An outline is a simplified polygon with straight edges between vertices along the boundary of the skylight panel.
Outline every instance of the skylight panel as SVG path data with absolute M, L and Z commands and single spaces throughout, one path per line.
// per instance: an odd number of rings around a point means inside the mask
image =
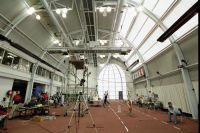
M 152 10 L 156 5 L 159 0 L 149 0 L 145 0 L 143 6 L 149 10 L 152 11 Z M 163 0 L 160 0 L 161 1 Z
M 135 16 L 136 15 L 132 12 L 135 12 L 135 8 L 133 7 L 129 7 L 131 8 L 128 8 L 125 16 L 124 21 L 122 25 L 122 29 L 120 33 L 120 36 L 121 34 L 124 38 L 125 37 L 129 28 L 132 21 Z
M 198 14 L 197 14 L 194 16 L 186 23 L 181 27 L 174 33 L 176 37 L 180 38 L 182 36 L 198 25 Z
M 152 34 L 151 36 L 150 34 L 150 36 L 139 49 L 139 51 L 142 55 L 143 54 L 157 42 L 157 38 L 161 35 L 162 35 L 163 31 L 162 32 L 161 28 L 157 28 Z
M 153 11 L 154 14 L 160 18 L 167 10 L 171 5 L 174 1 L 175 0 L 159 0 L 158 4 L 156 6 Z
M 144 61 L 146 61 L 150 59 L 156 55 L 160 53 L 161 53 L 162 50 L 166 48 L 166 47 L 170 45 L 170 42 L 168 38 L 167 40 L 162 43 L 161 42 L 157 42 L 155 45 L 154 44 L 152 48 L 147 51 L 147 52 L 142 55 L 144 59 Z
M 141 4 L 143 0 L 131 0 L 139 4 Z
M 126 15 L 127 9 L 124 9 L 123 12 L 122 17 L 120 21 L 120 24 L 118 28 L 118 32 L 121 32 L 124 21 Z
M 138 58 L 137 54 L 135 54 L 130 58 L 131 59 L 127 61 L 128 68 L 133 62 L 135 62 Z
M 144 25 L 136 38 L 133 43 L 134 43 L 136 48 L 138 47 L 138 46 L 150 31 L 155 25 L 155 22 L 151 19 L 149 17 Z
M 168 27 L 169 27 L 183 15 L 187 10 L 195 4 L 197 0 L 181 0 L 172 12 L 170 12 L 170 14 L 164 19 L 163 23 Z
M 135 23 L 132 28 L 130 32 L 130 34 L 129 34 L 127 39 L 131 42 L 134 40 L 137 34 L 140 30 L 145 21 L 146 21 L 147 17 L 144 13 L 140 13 L 137 18 Z
M 133 50 L 131 50 L 128 54 L 124 56 L 125 60 L 126 60 L 131 56 L 129 55 L 133 55 L 131 54 L 135 51 Z

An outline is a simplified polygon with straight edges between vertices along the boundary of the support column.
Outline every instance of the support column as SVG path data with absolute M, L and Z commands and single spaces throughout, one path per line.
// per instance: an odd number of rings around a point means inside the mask
M 26 92 L 25 99 L 25 103 L 29 102 L 31 99 L 34 82 L 34 79 L 36 71 L 38 67 L 37 68 L 38 64 L 38 63 L 35 64 L 33 64 L 31 76 L 31 78 L 29 82 L 29 85 Z
M 180 48 L 177 43 L 174 43 L 173 46 L 177 56 L 179 63 L 179 65 L 183 65 L 182 69 L 181 67 L 182 78 L 183 76 L 184 86 L 186 87 L 184 87 L 189 103 L 190 108 L 192 115 L 193 119 L 198 119 L 198 104 L 197 99 L 194 88 L 193 87 L 189 72 L 187 68 L 186 68 L 184 64 L 181 60 L 185 60 L 182 52 Z

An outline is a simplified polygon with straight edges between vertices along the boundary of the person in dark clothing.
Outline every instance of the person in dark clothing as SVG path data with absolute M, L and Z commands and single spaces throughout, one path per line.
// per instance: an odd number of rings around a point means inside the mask
M 104 108 L 106 104 L 107 106 L 107 103 L 110 103 L 107 101 L 108 95 L 108 93 L 105 93 L 104 96 L 104 100 L 103 104 Z

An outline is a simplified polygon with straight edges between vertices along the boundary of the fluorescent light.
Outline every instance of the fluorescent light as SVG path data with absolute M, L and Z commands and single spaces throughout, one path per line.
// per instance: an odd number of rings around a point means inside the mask
M 40 15 L 36 15 L 36 19 L 39 20 L 41 19 Z
M 100 7 L 99 10 L 101 13 L 104 12 L 104 7 Z
M 66 18 L 66 13 L 62 13 L 62 17 L 65 18 Z
M 30 7 L 27 12 L 28 12 L 29 15 L 32 15 L 35 11 L 36 10 L 32 7 Z
M 112 8 L 111 7 L 107 7 L 106 10 L 107 12 L 111 12 Z
M 61 13 L 61 10 L 60 9 L 56 9 L 56 13 L 59 14 Z

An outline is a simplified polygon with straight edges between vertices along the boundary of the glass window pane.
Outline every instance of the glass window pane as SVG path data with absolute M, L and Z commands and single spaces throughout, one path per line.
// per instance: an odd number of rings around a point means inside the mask
M 0 49 L 0 64 L 2 62 L 3 56 L 5 50 L 1 48 Z
M 2 64 L 6 65 L 11 66 L 12 62 L 14 57 L 12 53 L 5 51 L 3 59 Z
M 144 60 L 147 61 L 148 60 L 159 53 L 168 46 L 169 46 L 170 42 L 168 38 L 167 40 L 162 43 L 161 42 L 157 42 L 152 48 L 143 55 Z
M 19 69 L 19 67 L 20 57 L 16 57 L 18 56 L 14 57 L 13 62 L 11 66 L 11 67 L 15 69 Z
M 198 26 L 198 14 L 197 14 L 194 16 L 186 23 L 181 27 L 174 33 L 177 38 L 179 38 L 188 32 L 195 27 Z
M 152 19 L 148 18 L 141 30 L 137 36 L 133 43 L 135 44 L 133 45 L 137 48 L 142 41 L 147 35 L 150 31 L 156 24 L 155 23 Z
M 172 4 L 174 1 L 175 0 L 159 0 L 159 1 L 156 6 L 153 10 L 153 13 L 160 18 L 161 16 L 162 18 L 162 16 Z
M 111 65 L 106 66 L 101 72 L 99 75 L 98 85 L 98 89 L 99 95 L 102 99 L 103 98 L 103 94 L 108 90 L 110 100 L 111 99 L 117 99 L 119 98 L 118 94 L 119 92 L 117 91 L 121 90 L 125 91 L 125 89 L 123 89 L 126 84 L 123 84 L 123 82 L 127 81 L 125 80 L 125 76 L 122 69 L 118 66 L 113 64 L 109 64 Z M 110 72 L 106 74 L 104 72 Z M 123 96 L 125 98 L 127 98 L 127 96 Z M 127 94 L 125 93 L 123 93 L 123 95 Z M 104 74 L 102 77 L 102 73 Z
M 174 22 L 178 20 L 178 18 L 179 18 L 191 7 L 198 1 L 196 0 L 181 0 L 172 12 L 170 12 L 170 14 L 164 19 L 163 23 L 168 27 L 170 27 Z
M 147 8 L 148 10 L 152 11 L 153 7 L 154 9 L 157 4 L 159 0 L 149 0 L 145 0 L 143 6 Z M 163 0 L 160 0 L 161 1 Z
M 163 31 L 159 28 L 157 28 L 152 34 L 144 43 L 139 49 L 139 51 L 142 55 L 143 54 L 147 51 L 156 43 L 159 36 L 162 35 Z
M 129 34 L 127 39 L 131 42 L 134 40 L 135 40 L 135 38 L 143 25 L 147 18 L 147 16 L 143 13 L 141 12 L 137 17 L 135 23 L 132 28 Z M 134 43 L 133 45 L 135 46 Z
M 134 11 L 135 13 L 135 8 L 133 7 L 128 7 L 126 11 L 125 12 L 126 15 L 125 16 L 124 21 L 121 26 L 122 28 L 120 32 L 120 36 L 121 34 L 124 38 L 125 37 L 130 26 L 131 22 L 132 22 L 134 17 L 135 17 L 133 14 Z

